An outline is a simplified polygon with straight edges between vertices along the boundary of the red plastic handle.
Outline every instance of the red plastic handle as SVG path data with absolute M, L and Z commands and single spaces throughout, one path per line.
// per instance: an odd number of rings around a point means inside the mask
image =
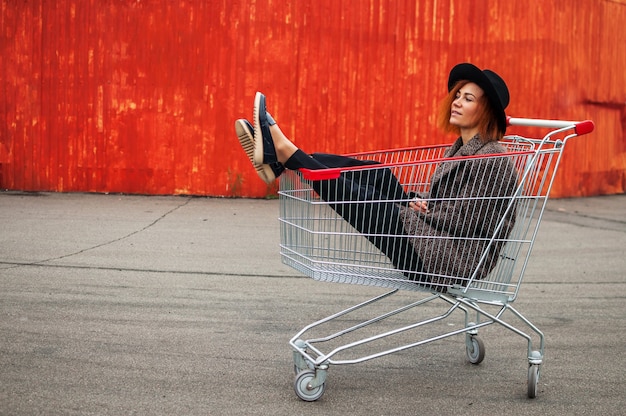
M 313 170 L 304 168 L 298 169 L 302 174 L 304 179 L 309 180 L 316 181 L 336 179 L 340 176 L 341 172 L 341 168 L 332 168 L 317 170 Z
M 580 136 L 583 135 L 593 132 L 595 127 L 593 121 L 589 120 L 585 120 L 575 125 L 575 130 L 576 134 Z

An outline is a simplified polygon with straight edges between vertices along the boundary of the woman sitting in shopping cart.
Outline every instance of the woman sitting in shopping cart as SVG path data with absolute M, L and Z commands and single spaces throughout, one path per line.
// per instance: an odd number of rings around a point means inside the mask
M 507 151 L 499 142 L 503 137 L 506 127 L 505 109 L 509 102 L 509 90 L 502 78 L 492 71 L 480 69 L 470 63 L 461 63 L 451 70 L 447 84 L 448 94 L 441 104 L 440 124 L 444 131 L 458 133 L 459 137 L 443 156 L 451 161 L 439 164 L 431 178 L 429 190 L 417 198 L 408 195 L 389 169 L 347 169 L 336 179 L 313 182 L 313 188 L 333 209 L 381 250 L 399 270 L 412 279 L 433 284 L 437 290 L 445 290 L 447 285 L 466 284 L 469 278 L 483 279 L 495 265 L 502 244 L 497 241 L 507 237 L 514 225 L 515 211 L 508 205 L 517 186 L 517 171 L 508 158 L 486 157 L 463 158 L 467 156 L 501 154 Z M 254 126 L 244 119 L 237 120 L 235 126 L 240 142 L 261 178 L 269 185 L 285 170 L 342 168 L 375 165 L 379 162 L 321 153 L 308 154 L 298 148 L 281 130 L 266 109 L 265 97 L 257 92 L 254 104 Z M 496 241 L 489 241 L 495 235 Z

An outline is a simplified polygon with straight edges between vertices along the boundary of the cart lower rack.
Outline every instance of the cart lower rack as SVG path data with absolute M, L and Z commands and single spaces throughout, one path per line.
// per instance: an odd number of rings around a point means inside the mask
M 456 335 L 464 336 L 468 361 L 476 365 L 486 357 L 484 343 L 478 336 L 478 329 L 496 323 L 526 339 L 528 343 L 528 397 L 535 398 L 544 354 L 544 334 L 511 305 L 517 296 L 564 147 L 570 138 L 592 132 L 594 127 L 591 121 L 580 122 L 508 118 L 509 125 L 542 127 L 552 129 L 542 138 L 536 139 L 513 135 L 504 138 L 500 152 L 469 156 L 446 154 L 447 146 L 420 147 L 349 155 L 351 159 L 365 161 L 348 167 L 284 172 L 280 182 L 281 259 L 284 263 L 315 280 L 389 288 L 387 292 L 306 326 L 290 340 L 294 358 L 295 392 L 304 401 L 316 401 L 324 392 L 329 366 L 359 363 Z M 353 315 L 389 299 L 400 291 L 426 292 L 426 297 L 354 323 Z M 444 305 L 442 311 L 422 320 L 383 326 L 384 330 L 374 335 L 359 336 L 361 330 L 390 321 L 434 302 Z M 401 344 L 358 354 L 366 346 L 406 334 Z M 504 319 L 508 311 L 525 326 L 523 331 Z M 444 331 L 434 334 L 425 328 L 445 321 Z

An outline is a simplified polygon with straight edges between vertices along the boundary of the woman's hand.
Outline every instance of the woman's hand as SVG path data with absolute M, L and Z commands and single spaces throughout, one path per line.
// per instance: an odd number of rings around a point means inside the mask
M 418 212 L 425 214 L 429 213 L 429 211 L 427 201 L 418 199 L 415 200 L 409 203 L 409 207 L 415 211 Z

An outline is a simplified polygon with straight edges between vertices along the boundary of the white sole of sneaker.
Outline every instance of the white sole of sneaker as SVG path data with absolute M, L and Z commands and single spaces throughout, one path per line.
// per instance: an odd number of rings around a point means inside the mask
M 253 118 L 254 138 L 255 146 L 254 150 L 253 157 L 254 162 L 258 165 L 262 165 L 264 156 L 263 151 L 263 140 L 261 128 L 260 123 L 260 103 L 262 95 L 260 92 L 257 92 L 255 96 L 253 112 Z

